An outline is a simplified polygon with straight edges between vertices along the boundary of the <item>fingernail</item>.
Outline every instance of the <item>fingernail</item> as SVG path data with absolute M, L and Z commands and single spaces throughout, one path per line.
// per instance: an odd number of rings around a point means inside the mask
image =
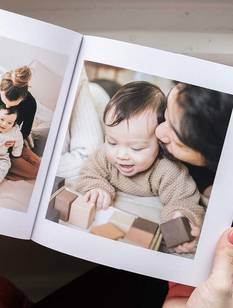
M 233 230 L 231 230 L 228 234 L 228 240 L 233 246 Z

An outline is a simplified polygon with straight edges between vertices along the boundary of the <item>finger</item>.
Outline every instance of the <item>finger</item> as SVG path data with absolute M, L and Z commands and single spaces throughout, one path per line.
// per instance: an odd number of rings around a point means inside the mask
M 107 192 L 104 194 L 103 205 L 103 209 L 106 209 L 110 206 L 111 202 L 111 198 Z
M 188 250 L 184 247 L 186 246 L 180 245 L 176 248 L 175 247 L 175 251 L 178 253 L 186 253 L 187 251 Z
M 192 224 L 190 224 L 191 228 L 191 235 L 195 237 L 199 237 L 201 229 L 200 227 L 195 226 Z
M 85 194 L 83 197 L 84 202 L 88 202 L 90 198 L 91 194 L 91 191 L 89 191 L 86 193 Z
M 226 230 L 220 238 L 217 244 L 215 251 L 215 255 L 213 263 L 212 270 L 210 277 L 207 282 L 213 288 L 221 293 L 232 293 L 233 277 L 233 228 L 229 228 L 231 229 Z
M 180 211 L 175 211 L 172 217 L 174 219 L 180 217 L 182 217 L 183 216 Z
M 194 253 L 196 251 L 197 243 L 195 239 L 194 241 L 188 242 L 183 243 L 182 245 L 177 245 L 179 246 L 175 247 L 175 251 L 178 253 Z
M 104 194 L 101 192 L 99 192 L 98 195 L 97 202 L 96 200 L 97 209 L 102 209 L 103 205 Z
M 98 198 L 98 194 L 99 194 L 97 190 L 92 190 L 90 195 L 89 202 L 92 204 L 96 204 L 97 198 Z
M 194 241 L 188 242 L 183 244 L 183 248 L 185 253 L 194 253 L 196 251 L 197 243 L 195 239 Z
M 176 247 L 175 246 L 174 251 L 177 253 L 183 253 L 183 249 L 181 245 L 180 245 Z

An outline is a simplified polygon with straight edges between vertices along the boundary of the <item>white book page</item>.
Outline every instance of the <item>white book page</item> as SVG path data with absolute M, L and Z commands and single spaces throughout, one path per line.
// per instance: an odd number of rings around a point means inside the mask
M 29 179 L 19 178 L 15 181 L 6 178 L 0 185 L 0 233 L 14 237 L 28 239 L 30 238 L 48 168 L 67 96 L 77 56 L 82 39 L 82 35 L 69 30 L 39 21 L 5 11 L 0 10 L 0 36 L 1 50 L 0 71 L 1 75 L 8 71 L 27 65 L 31 66 L 32 76 L 29 86 L 29 90 L 35 99 L 37 104 L 37 109 L 32 127 L 31 134 L 34 145 L 33 150 L 41 160 L 39 171 L 35 179 Z
M 68 128 L 73 102 L 71 102 L 64 115 L 53 157 L 50 167 L 33 236 L 33 240 L 53 249 L 94 262 L 150 276 L 178 282 L 195 286 L 205 279 L 209 273 L 214 249 L 216 242 L 223 230 L 231 224 L 233 215 L 233 209 L 230 205 L 233 197 L 233 192 L 229 184 L 232 180 L 233 163 L 232 159 L 233 151 L 233 122 L 231 118 L 224 145 L 208 207 L 196 253 L 192 258 L 156 251 L 117 241 L 111 240 L 91 234 L 88 229 L 84 230 L 66 222 L 60 220 L 56 223 L 45 218 L 50 198 L 55 175 L 58 175 L 59 163 L 66 132 Z M 233 76 L 233 68 L 226 66 L 190 57 L 145 47 L 96 37 L 84 37 L 84 39 L 79 60 L 79 73 L 82 66 L 87 67 L 85 60 L 94 65 L 101 64 L 136 73 L 137 77 L 144 78 L 155 76 L 159 77 L 163 83 L 168 80 L 174 80 L 233 94 L 232 80 Z M 122 211 L 131 212 L 132 202 L 124 196 L 117 209 Z M 107 222 L 112 214 L 112 208 L 102 215 L 99 212 L 96 221 L 103 223 Z M 121 207 L 124 202 L 128 203 L 129 207 Z M 143 214 L 145 219 L 150 218 Z M 139 200 L 133 202 L 140 204 Z M 157 220 L 156 215 L 152 219 Z

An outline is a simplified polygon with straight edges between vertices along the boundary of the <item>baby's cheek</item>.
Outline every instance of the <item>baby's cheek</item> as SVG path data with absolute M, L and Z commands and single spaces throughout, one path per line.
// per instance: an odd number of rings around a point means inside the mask
M 108 161 L 112 163 L 114 160 L 114 151 L 110 149 L 108 148 L 110 147 L 106 147 L 105 150 L 105 154 Z
M 133 158 L 136 163 L 137 164 L 143 166 L 148 164 L 149 162 L 150 164 L 151 156 L 146 154 L 147 153 L 139 153 L 141 152 L 137 153 L 139 154 L 133 155 Z

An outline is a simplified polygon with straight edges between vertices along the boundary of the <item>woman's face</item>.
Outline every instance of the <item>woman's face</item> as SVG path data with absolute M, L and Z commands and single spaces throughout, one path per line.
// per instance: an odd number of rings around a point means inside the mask
M 194 150 L 183 143 L 178 137 L 176 132 L 180 133 L 180 125 L 183 114 L 183 110 L 179 106 L 176 101 L 177 95 L 179 90 L 176 85 L 170 92 L 168 96 L 167 103 L 167 107 L 165 113 L 165 121 L 159 125 L 156 129 L 156 137 L 161 141 L 162 145 L 165 149 L 170 154 L 177 159 L 197 166 L 205 166 L 205 160 L 201 153 Z
M 7 98 L 4 91 L 0 91 L 0 94 L 2 102 L 6 105 L 7 108 L 14 107 L 19 105 L 23 99 L 22 97 L 21 97 L 16 100 L 11 101 L 7 99 Z

